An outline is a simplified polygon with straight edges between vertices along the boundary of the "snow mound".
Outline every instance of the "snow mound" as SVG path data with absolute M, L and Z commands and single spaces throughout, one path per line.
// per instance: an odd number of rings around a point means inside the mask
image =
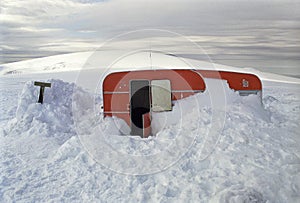
M 26 83 L 21 93 L 16 112 L 16 118 L 12 120 L 6 128 L 5 127 L 6 134 L 19 134 L 16 132 L 34 136 L 38 134 L 39 136 L 50 137 L 54 138 L 59 144 L 63 143 L 75 134 L 74 127 L 74 123 L 72 115 L 72 96 L 74 91 L 83 94 L 82 98 L 91 96 L 73 83 L 67 83 L 60 80 L 55 80 L 53 79 L 46 81 L 52 84 L 51 88 L 45 87 L 44 100 L 43 104 L 37 103 L 40 87 L 38 86 L 34 86 L 34 82 L 32 81 Z

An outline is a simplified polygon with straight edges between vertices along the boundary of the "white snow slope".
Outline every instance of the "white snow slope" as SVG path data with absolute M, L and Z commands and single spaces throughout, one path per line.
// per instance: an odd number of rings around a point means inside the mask
M 257 75 L 262 79 L 272 81 L 277 81 L 300 84 L 300 79 L 293 78 L 259 71 L 252 68 L 239 68 L 208 62 L 184 58 L 176 57 L 160 53 L 151 53 L 151 60 L 150 57 L 150 52 L 145 51 L 135 52 L 128 54 L 123 51 L 96 51 L 94 52 L 82 52 L 52 56 L 5 64 L 0 65 L 0 75 L 19 75 L 37 73 L 59 73 L 68 71 L 77 71 L 91 69 L 106 69 L 110 68 L 111 70 L 118 69 L 133 70 L 145 68 L 153 68 L 151 67 L 166 69 L 183 69 L 188 68 L 210 70 L 229 70 L 237 72 L 252 73 Z
M 74 80 L 74 73 L 44 74 L 1 76 L 0 81 L 1 104 L 0 133 L 0 202 L 146 202 L 300 202 L 300 123 L 300 85 L 264 81 L 262 105 L 257 95 L 242 97 L 225 86 L 225 95 L 227 100 L 224 120 L 216 123 L 223 126 L 215 142 L 210 142 L 209 132 L 216 128 L 214 118 L 214 110 L 209 103 L 210 92 L 205 92 L 177 102 L 172 112 L 154 116 L 164 121 L 165 125 L 158 127 L 156 136 L 145 139 L 129 136 L 122 136 L 116 126 L 122 125 L 122 133 L 129 131 L 118 118 L 102 118 L 100 112 L 101 98 L 84 90 L 73 83 L 65 82 Z M 32 84 L 37 78 L 41 79 L 60 78 L 64 80 L 51 79 L 52 87 L 45 90 L 45 100 L 43 105 L 37 103 L 38 88 Z M 95 101 L 96 108 L 91 108 L 91 101 Z M 159 154 L 158 158 L 153 158 L 153 154 Z M 105 143 L 112 147 L 107 149 Z M 178 148 L 179 154 L 173 150 Z M 170 159 L 170 164 L 166 164 Z

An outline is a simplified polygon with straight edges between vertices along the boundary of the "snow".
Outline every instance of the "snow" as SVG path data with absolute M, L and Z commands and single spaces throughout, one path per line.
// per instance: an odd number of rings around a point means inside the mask
M 265 81 L 270 81 L 300 84 L 300 79 L 288 77 L 270 73 L 262 72 L 255 69 L 246 67 L 247 68 L 234 67 L 213 63 L 213 61 L 202 61 L 179 57 L 163 53 L 151 51 L 142 51 L 136 52 L 130 52 L 129 54 L 125 51 L 100 51 L 82 52 L 67 54 L 53 56 L 23 61 L 5 64 L 0 65 L 0 75 L 9 75 L 18 74 L 20 75 L 36 73 L 57 73 L 73 71 L 83 71 L 90 70 L 99 71 L 99 69 L 105 70 L 107 73 L 122 70 L 160 69 L 190 69 L 213 70 L 219 70 L 249 73 L 255 74 Z
M 76 70 L 80 70 L 92 52 L 80 52 L 78 53 L 66 54 L 40 58 L 28 60 L 17 62 L 5 64 L 0 65 L 0 75 L 19 74 L 43 73 L 61 72 L 66 71 Z
M 144 139 L 138 137 L 126 136 L 130 130 L 120 118 L 103 118 L 100 109 L 102 101 L 101 95 L 95 93 L 93 87 L 88 85 L 79 87 L 75 77 L 80 74 L 70 67 L 66 72 L 53 72 L 29 74 L 32 69 L 16 75 L 1 76 L 0 137 L 0 202 L 45 202 L 77 201 L 82 202 L 143 202 L 148 201 L 175 202 L 300 202 L 300 154 L 299 145 L 300 96 L 299 85 L 293 80 L 278 83 L 273 81 L 287 79 L 280 76 L 273 78 L 268 73 L 268 79 L 263 81 L 263 95 L 253 95 L 242 97 L 228 88 L 227 84 L 223 81 L 216 85 L 213 79 L 206 80 L 210 90 L 176 102 L 173 111 L 153 114 L 155 136 Z M 52 83 L 52 87 L 45 89 L 44 105 L 36 103 L 39 90 L 32 82 L 38 79 Z M 46 57 L 45 62 L 40 58 L 40 64 L 50 63 Z M 63 56 L 59 56 L 60 60 L 67 63 Z M 217 92 L 222 85 L 221 93 Z

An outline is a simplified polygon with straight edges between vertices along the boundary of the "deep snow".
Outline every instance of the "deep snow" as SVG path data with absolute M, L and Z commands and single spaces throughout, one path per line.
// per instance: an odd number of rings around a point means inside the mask
M 262 100 L 257 96 L 240 97 L 223 84 L 225 89 L 226 103 L 224 114 L 217 114 L 209 99 L 211 93 L 207 92 L 176 102 L 172 112 L 153 115 L 157 120 L 155 128 L 156 136 L 145 139 L 122 135 L 128 133 L 128 129 L 119 118 L 102 118 L 100 109 L 101 103 L 101 96 L 69 82 L 74 80 L 76 72 L 56 74 L 43 74 L 2 76 L 0 90 L 1 95 L 0 144 L 0 202 L 20 201 L 25 202 L 65 201 L 86 202 L 142 202 L 146 201 L 183 202 L 300 202 L 300 132 L 300 85 L 264 81 Z M 53 87 L 45 89 L 45 101 L 43 105 L 36 103 L 38 90 L 32 83 L 35 79 L 60 78 L 64 80 L 51 79 Z M 215 130 L 217 125 L 221 126 L 219 134 L 210 134 Z M 122 132 L 117 129 L 118 125 Z
M 84 111 L 87 97 L 93 96 L 72 84 L 57 80 L 52 80 L 53 87 L 45 90 L 45 101 L 43 105 L 36 103 L 38 88 L 34 87 L 32 82 L 26 83 L 22 91 L 16 112 L 16 116 L 7 122 L 2 121 L 1 144 L 1 191 L 0 196 L 2 202 L 15 201 L 91 201 L 184 201 L 259 202 L 294 202 L 299 201 L 300 178 L 299 139 L 299 103 L 298 86 L 269 88 L 264 90 L 264 107 L 260 106 L 256 96 L 240 97 L 235 93 L 228 91 L 232 99 L 227 108 L 225 125 L 216 148 L 206 159 L 202 159 L 200 150 L 203 146 L 203 136 L 209 128 L 211 121 L 211 109 L 204 105 L 200 107 L 201 116 L 187 105 L 194 99 L 201 101 L 205 95 L 197 95 L 180 102 L 182 110 L 188 110 L 189 114 L 184 114 L 182 129 L 187 133 L 193 136 L 199 125 L 201 134 L 197 134 L 193 144 L 180 160 L 156 173 L 136 176 L 119 173 L 108 168 L 107 163 L 97 159 L 97 153 L 91 154 L 91 148 L 83 147 L 82 136 L 77 134 L 75 124 L 72 118 L 72 95 L 75 87 L 77 94 L 73 99 L 77 99 L 77 107 Z M 99 117 L 95 122 L 82 123 L 86 134 L 92 134 L 94 128 L 99 125 L 103 128 L 106 140 L 109 144 L 122 153 L 131 155 L 136 153 L 145 155 L 165 150 L 167 145 L 175 139 L 178 128 L 176 121 L 158 132 L 157 136 L 147 139 L 119 136 L 112 118 L 103 120 Z M 111 160 L 111 162 L 121 162 L 124 167 L 128 167 L 127 160 Z M 91 140 L 92 146 L 101 149 L 95 140 Z M 176 136 L 185 136 L 182 133 Z M 148 162 L 146 157 L 143 162 Z

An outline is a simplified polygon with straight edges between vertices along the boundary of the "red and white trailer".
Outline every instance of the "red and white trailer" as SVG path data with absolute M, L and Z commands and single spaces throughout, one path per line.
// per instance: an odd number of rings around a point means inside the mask
M 206 70 L 172 69 L 165 69 L 163 70 L 150 70 L 130 71 L 114 72 L 106 76 L 103 82 L 103 102 L 104 116 L 115 116 L 122 119 L 130 126 L 132 135 L 139 135 L 142 137 L 148 137 L 151 133 L 151 112 L 172 111 L 172 101 L 181 99 L 205 91 L 206 87 L 204 78 L 209 78 L 226 80 L 230 88 L 236 91 L 238 91 L 241 96 L 252 94 L 259 94 L 262 90 L 262 85 L 260 80 L 257 76 L 250 74 L 233 72 Z

